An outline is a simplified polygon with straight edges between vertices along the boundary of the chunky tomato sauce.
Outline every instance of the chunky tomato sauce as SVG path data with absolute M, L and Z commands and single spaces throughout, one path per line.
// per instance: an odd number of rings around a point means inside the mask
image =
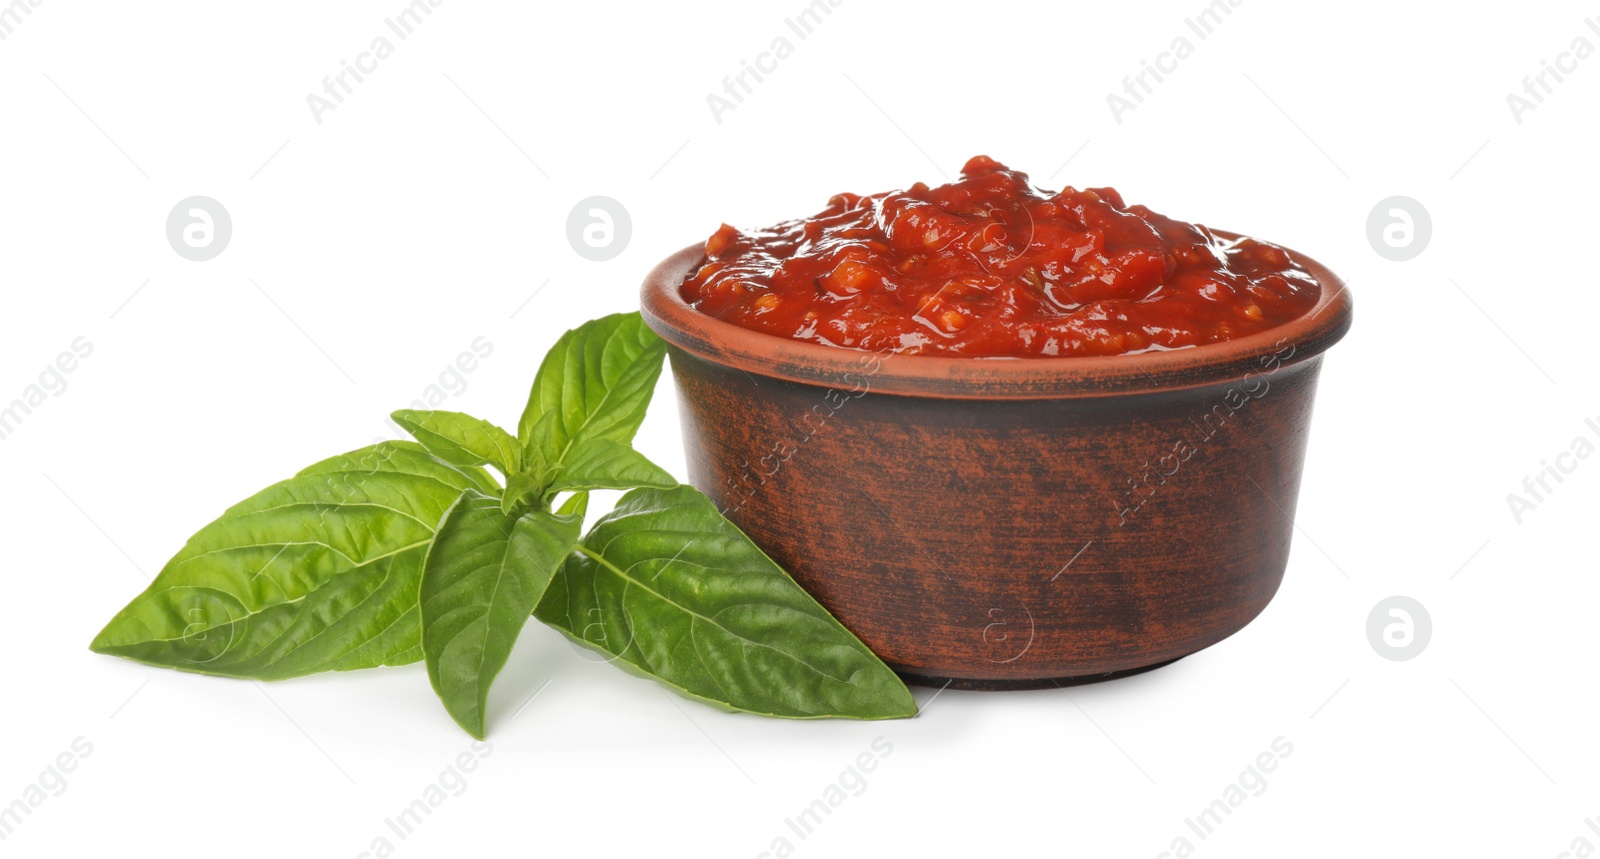
M 1204 227 L 1166 218 L 1142 206 L 1127 206 L 1114 189 L 1064 189 L 1055 195 L 1031 187 L 1027 176 L 982 155 L 966 163 L 961 180 L 931 189 L 920 182 L 905 191 L 870 195 L 838 194 L 816 216 L 747 232 L 723 224 L 706 242 L 704 263 L 682 284 L 682 297 L 699 311 L 749 329 L 828 345 L 883 352 L 1001 357 L 1092 356 L 1174 349 L 1227 340 L 1272 328 L 1307 312 L 1319 298 L 1320 286 L 1284 249 L 1252 239 L 1223 239 Z

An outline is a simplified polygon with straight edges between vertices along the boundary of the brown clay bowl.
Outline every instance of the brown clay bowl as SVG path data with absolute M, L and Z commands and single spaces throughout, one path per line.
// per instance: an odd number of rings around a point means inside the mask
M 1008 359 L 883 355 L 792 340 L 745 329 L 699 313 L 683 302 L 678 288 L 703 255 L 698 244 L 671 255 L 650 273 L 642 288 L 642 316 L 667 343 L 677 388 L 690 478 L 748 535 L 886 662 L 909 681 L 981 689 L 1026 688 L 1106 679 L 1157 667 L 1222 641 L 1262 612 L 1280 585 L 1287 559 L 1321 356 L 1351 325 L 1352 301 L 1341 280 L 1324 266 L 1290 251 L 1323 285 L 1322 297 L 1307 315 L 1262 334 L 1184 350 L 1102 358 Z

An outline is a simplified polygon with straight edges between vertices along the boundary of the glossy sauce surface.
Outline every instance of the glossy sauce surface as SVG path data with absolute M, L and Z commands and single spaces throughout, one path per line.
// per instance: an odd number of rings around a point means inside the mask
M 1320 286 L 1283 248 L 1253 239 L 1224 240 L 1207 229 L 1124 204 L 1115 189 L 1066 189 L 1053 194 L 1033 188 L 1026 176 L 982 155 L 968 161 L 959 180 L 933 189 L 920 183 L 905 191 L 869 195 L 837 194 L 818 215 L 747 232 L 723 224 L 706 242 L 704 260 L 682 285 L 682 298 L 700 312 L 749 329 L 784 337 L 867 351 L 985 357 L 1060 357 L 1128 354 L 1218 342 L 1270 329 L 1306 313 L 1319 298 Z

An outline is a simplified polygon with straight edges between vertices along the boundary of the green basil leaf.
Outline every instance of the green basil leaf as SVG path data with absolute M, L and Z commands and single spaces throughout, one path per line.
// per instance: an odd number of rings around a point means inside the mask
M 576 517 L 580 523 L 586 515 L 589 496 L 587 492 L 579 491 L 573 493 L 557 511 L 557 516 L 570 517 Z M 576 545 L 574 540 L 574 550 Z
M 519 435 L 529 462 L 540 461 L 552 477 L 567 469 L 569 458 L 579 444 L 601 439 L 628 445 L 639 428 L 661 372 L 666 347 L 635 312 L 596 319 L 564 334 L 546 356 L 538 371 L 525 412 L 519 423 Z
M 515 516 L 532 506 L 533 502 L 539 499 L 539 494 L 543 486 L 541 478 L 527 473 L 515 473 L 508 478 L 506 487 L 501 495 L 500 504 L 503 513 L 507 516 Z
M 681 694 L 728 709 L 789 718 L 843 717 L 872 719 L 914 716 L 916 703 L 898 677 L 718 511 L 712 501 L 690 486 L 665 490 L 640 489 L 627 493 L 612 512 L 600 520 L 562 567 L 535 615 L 583 645 L 608 655 L 624 670 L 654 679 Z
M 445 515 L 426 560 L 420 590 L 423 653 L 432 685 L 455 722 L 480 740 L 486 733 L 486 702 L 490 686 L 507 661 L 515 641 L 564 558 L 572 552 L 582 530 L 582 509 L 564 508 L 564 515 L 533 509 L 517 518 L 504 515 L 499 499 L 469 489 Z
M 556 474 L 547 494 L 565 491 L 600 489 L 669 488 L 679 485 L 674 477 L 628 445 L 605 439 L 597 439 L 577 444 L 569 455 L 563 469 Z
M 111 620 L 90 645 L 94 651 L 193 672 L 274 680 L 329 670 L 347 670 L 416 661 L 421 656 L 417 597 L 425 556 L 442 516 L 463 492 L 494 484 L 485 472 L 448 465 L 412 442 L 386 442 L 323 461 L 241 502 L 195 534 L 146 589 Z
M 535 489 L 541 490 L 550 483 L 550 476 L 555 469 L 553 461 L 560 452 L 548 450 L 549 443 L 542 441 L 523 445 L 523 467 L 522 472 L 528 476 Z M 554 426 L 560 416 L 555 410 L 541 415 L 522 433 L 522 437 L 530 439 L 551 439 L 555 431 Z
M 460 412 L 446 411 L 399 410 L 391 414 L 391 418 L 413 436 L 435 456 L 454 465 L 466 467 L 492 465 L 505 475 L 516 473 L 522 467 L 521 446 L 510 434 L 491 423 Z

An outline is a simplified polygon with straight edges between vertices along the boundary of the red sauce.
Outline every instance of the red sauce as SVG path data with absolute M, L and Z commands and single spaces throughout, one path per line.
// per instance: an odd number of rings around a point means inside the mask
M 789 338 L 869 351 L 997 357 L 1091 356 L 1174 349 L 1227 340 L 1272 328 L 1306 313 L 1317 301 L 1321 287 L 1283 248 L 1251 239 L 1223 239 L 1204 227 L 1170 219 L 1141 206 L 1127 206 L 1114 189 L 1064 189 L 1055 195 L 1031 187 L 1027 176 L 982 155 L 966 163 L 961 180 L 931 189 L 920 182 L 905 191 L 869 195 L 837 194 L 818 215 L 748 232 L 724 225 L 706 241 L 704 262 L 682 285 L 682 297 L 699 311 L 749 329 Z

